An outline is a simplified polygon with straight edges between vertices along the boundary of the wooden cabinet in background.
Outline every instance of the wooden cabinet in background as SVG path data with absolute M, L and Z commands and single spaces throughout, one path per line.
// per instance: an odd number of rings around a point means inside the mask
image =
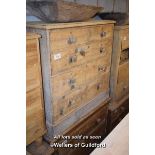
M 114 31 L 113 49 L 112 56 L 111 77 L 110 75 L 110 95 L 112 100 L 110 106 L 112 107 L 118 105 L 122 103 L 122 100 L 128 99 L 129 93 L 129 26 L 127 25 L 123 26 L 115 26 Z
M 114 31 L 113 49 L 112 56 L 111 76 L 110 77 L 110 93 L 111 101 L 109 105 L 108 129 L 109 133 L 122 119 L 129 111 L 129 26 L 127 25 L 123 26 L 115 26 Z
M 48 131 L 47 137 L 52 139 L 54 135 L 60 134 L 96 107 L 103 101 L 109 98 L 109 82 L 110 78 L 111 56 L 112 51 L 113 35 L 114 21 L 86 21 L 88 22 L 67 23 L 51 24 L 39 23 L 35 23 L 27 24 L 27 31 L 32 32 L 36 32 L 42 36 L 40 40 L 41 55 L 44 91 L 46 118 L 46 124 Z
M 41 137 L 45 132 L 46 131 L 45 126 L 45 120 L 43 102 L 42 82 L 41 71 L 40 59 L 39 46 L 39 40 L 40 36 L 36 34 L 31 33 L 27 33 L 26 38 L 26 143 L 27 145 L 31 143 Z

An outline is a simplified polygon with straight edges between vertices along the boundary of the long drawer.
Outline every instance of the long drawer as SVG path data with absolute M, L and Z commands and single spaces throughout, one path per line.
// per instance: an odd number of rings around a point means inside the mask
M 68 48 L 68 49 L 75 46 L 76 45 L 78 45 L 89 42 L 90 41 L 98 40 L 102 41 L 110 37 L 112 37 L 113 33 L 112 35 L 113 24 L 108 24 L 106 25 L 94 26 L 80 27 L 76 28 L 78 27 L 71 28 L 59 29 L 51 30 L 50 33 L 50 38 L 51 52 L 54 53 L 58 50 L 61 49 Z

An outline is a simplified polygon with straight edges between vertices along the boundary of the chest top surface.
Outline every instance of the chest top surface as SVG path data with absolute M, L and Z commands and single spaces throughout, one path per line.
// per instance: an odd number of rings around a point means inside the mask
M 65 28 L 77 27 L 84 26 L 99 25 L 110 24 L 114 24 L 115 22 L 116 21 L 108 20 L 97 20 L 99 21 L 95 20 L 90 20 L 92 21 L 81 22 L 65 23 L 49 23 L 37 22 L 33 22 L 27 23 L 27 27 L 32 28 L 44 29 L 48 30 L 52 29 Z

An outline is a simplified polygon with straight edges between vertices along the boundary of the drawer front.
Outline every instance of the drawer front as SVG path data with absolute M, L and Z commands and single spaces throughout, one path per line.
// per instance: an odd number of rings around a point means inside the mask
M 118 75 L 117 84 L 118 82 L 118 84 L 123 82 L 124 84 L 124 85 L 128 86 L 129 84 L 129 63 L 127 62 L 119 66 Z
M 51 54 L 51 58 L 52 74 L 53 75 L 55 74 L 71 68 L 72 67 L 77 66 L 79 65 L 87 62 L 98 57 L 104 56 L 111 55 L 112 47 L 112 39 L 107 39 L 101 43 L 100 41 L 95 41 L 89 42 L 85 44 L 79 45 L 72 48 L 67 48 L 58 50 L 53 54 Z
M 88 47 L 85 45 L 82 46 L 80 46 L 76 48 L 69 48 L 61 50 L 57 50 L 54 55 L 53 53 L 51 56 L 51 61 L 52 75 L 56 74 L 71 68 L 82 64 L 87 60 L 85 60 L 86 58 L 85 56 L 77 53 L 77 49 L 82 50 L 88 51 L 87 50 Z
M 122 50 L 129 48 L 129 29 L 125 29 L 121 31 L 121 46 Z
M 70 28 L 60 29 L 52 30 L 50 33 L 50 40 L 51 52 L 53 53 L 56 51 L 54 50 L 59 50 L 61 47 L 61 49 L 74 47 L 75 45 L 79 45 L 85 43 L 86 43 L 89 41 L 93 41 L 98 40 L 102 41 L 108 38 L 112 38 L 113 36 L 113 26 L 112 24 L 108 24 L 106 25 L 91 26 L 83 27 Z
M 86 69 L 85 65 L 80 65 L 80 66 L 73 68 L 69 71 L 57 75 L 52 77 L 51 79 L 52 93 L 53 100 L 61 98 L 61 97 L 70 92 L 71 92 L 76 89 L 80 88 L 81 85 L 84 85 L 85 81 L 85 67 Z
M 95 40 L 93 41 L 99 40 L 103 41 L 110 38 L 111 40 L 113 37 L 113 25 L 112 24 L 108 24 L 106 25 L 102 25 L 94 26 L 90 27 L 90 35 L 89 40 L 92 40 L 90 41 Z
M 109 90 L 109 79 L 110 73 L 108 73 L 110 72 L 106 73 L 98 78 L 99 79 L 94 80 L 91 83 L 87 84 L 86 89 L 86 102 L 87 102 L 93 99 L 98 95 L 103 92 L 105 92 Z
M 110 55 L 107 54 L 106 56 L 102 57 L 99 58 L 89 62 L 86 64 L 86 70 L 89 72 L 86 72 L 86 81 L 87 83 L 90 82 L 94 81 L 96 79 L 100 76 L 104 76 L 102 75 L 110 71 L 110 60 L 111 62 L 110 57 L 111 59 Z
M 70 93 L 64 96 L 60 99 L 55 101 L 53 101 L 53 112 L 54 110 L 53 116 L 54 114 L 53 118 L 54 120 L 53 122 L 55 123 L 66 116 L 68 114 L 76 110 L 82 103 L 83 95 L 85 90 L 84 86 L 83 88 L 81 88 Z
M 86 27 L 77 27 L 79 28 L 75 27 L 77 28 L 70 28 L 60 29 L 52 30 L 50 33 L 50 41 L 51 49 L 52 53 L 56 51 L 54 50 L 59 50 L 61 47 L 61 49 L 74 47 L 75 45 L 82 44 L 88 42 L 89 38 L 89 29 Z

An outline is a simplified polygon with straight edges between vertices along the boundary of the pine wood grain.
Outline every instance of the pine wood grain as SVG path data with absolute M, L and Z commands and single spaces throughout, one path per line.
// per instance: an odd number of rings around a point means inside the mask
M 45 123 L 44 110 L 43 103 L 42 84 L 41 73 L 40 60 L 39 45 L 38 38 L 41 36 L 39 35 L 29 33 L 28 35 L 27 33 L 26 48 L 26 144 L 30 144 L 31 143 L 40 137 L 44 134 L 46 130 L 45 127 Z

